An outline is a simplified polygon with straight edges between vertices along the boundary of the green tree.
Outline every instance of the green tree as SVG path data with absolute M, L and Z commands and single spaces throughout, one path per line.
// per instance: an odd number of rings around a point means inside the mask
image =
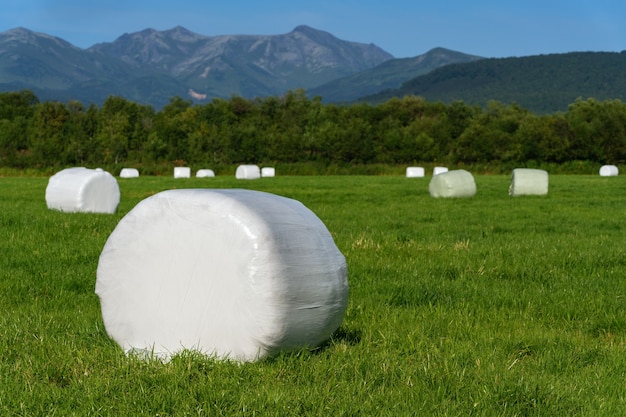
M 28 119 L 32 116 L 39 101 L 33 92 L 29 90 L 24 90 L 17 92 L 12 92 L 0 93 L 0 120 L 6 119 L 7 120 L 12 120 L 17 117 L 21 117 Z
M 30 129 L 30 147 L 32 151 L 33 162 L 35 166 L 43 167 L 48 166 L 61 166 L 70 162 L 65 160 L 64 161 L 66 141 L 66 124 L 70 117 L 70 114 L 66 106 L 58 102 L 44 102 L 38 104 L 34 113 Z
M 167 148 L 167 158 L 171 161 L 185 161 L 189 154 L 188 140 L 189 128 L 189 123 L 184 116 L 180 116 L 191 108 L 191 101 L 183 99 L 179 97 L 173 97 L 167 105 L 155 116 L 154 125 L 155 135 L 150 135 L 150 141 L 154 144 L 165 143 Z
M 528 112 L 515 104 L 507 106 L 499 102 L 491 101 L 485 110 L 475 116 L 470 124 L 460 136 L 453 149 L 456 162 L 513 162 L 522 160 L 522 150 L 516 136 L 517 131 Z
M 570 159 L 570 147 L 571 133 L 564 117 L 560 114 L 542 116 L 530 115 L 527 116 L 516 133 L 517 139 L 520 145 L 521 154 L 520 161 L 530 161 L 560 163 L 564 162 Z
M 18 92 L 14 92 L 0 93 L 0 165 L 22 168 L 27 166 L 29 153 L 28 126 L 32 118 L 39 100 L 31 91 L 25 90 Z
M 572 141 L 570 150 L 572 159 L 618 163 L 626 160 L 626 106 L 619 100 L 600 101 L 595 99 L 579 100 L 569 106 L 566 119 L 572 133 Z

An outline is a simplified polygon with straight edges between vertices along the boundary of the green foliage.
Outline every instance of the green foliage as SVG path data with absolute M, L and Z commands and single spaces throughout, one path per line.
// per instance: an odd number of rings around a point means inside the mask
M 409 179 L 399 176 L 280 177 L 244 183 L 223 175 L 209 180 L 146 177 L 120 182 L 122 201 L 115 215 L 61 213 L 45 208 L 45 178 L 0 178 L 0 415 L 92 416 L 184 416 L 188 415 L 341 416 L 366 415 L 395 416 L 619 416 L 625 408 L 624 383 L 626 344 L 626 257 L 626 223 L 623 205 L 626 181 L 621 177 L 551 175 L 548 196 L 508 197 L 509 176 L 476 176 L 478 195 L 469 199 L 431 199 L 427 193 L 428 179 Z M 107 336 L 94 290 L 98 257 L 109 234 L 134 204 L 159 191 L 179 187 L 243 187 L 280 194 L 301 201 L 325 223 L 349 264 L 350 300 L 343 324 L 328 342 L 314 351 L 287 352 L 256 363 L 240 364 L 218 361 L 186 351 L 167 364 L 128 356 Z
M 320 98 L 309 99 L 303 90 L 294 90 L 282 96 L 250 100 L 235 96 L 229 100 L 217 99 L 199 106 L 176 96 L 160 111 L 112 95 L 99 108 L 93 104 L 86 108 L 79 102 L 40 102 L 29 92 L 0 94 L 0 167 L 49 169 L 73 165 L 91 165 L 115 170 L 124 165 L 143 167 L 155 173 L 156 167 L 164 166 L 168 172 L 173 164 L 212 167 L 245 163 L 270 164 L 310 164 L 329 168 L 337 166 L 379 164 L 395 165 L 420 164 L 479 164 L 509 166 L 517 165 L 562 164 L 572 161 L 585 161 L 597 164 L 618 164 L 626 162 L 626 104 L 619 100 L 577 99 L 566 112 L 539 116 L 518 105 L 491 101 L 484 107 L 471 106 L 459 101 L 446 104 L 412 96 L 391 99 L 378 105 L 362 103 L 344 106 L 322 103 Z

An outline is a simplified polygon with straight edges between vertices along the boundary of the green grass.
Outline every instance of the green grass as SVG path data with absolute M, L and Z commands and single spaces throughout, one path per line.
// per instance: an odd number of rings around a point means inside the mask
M 154 177 L 119 180 L 123 198 L 116 215 L 70 214 L 47 210 L 44 197 L 47 178 L 0 177 L 0 415 L 34 416 L 221 415 L 300 416 L 304 415 L 533 416 L 622 416 L 626 403 L 626 177 L 551 176 L 549 196 L 508 197 L 509 176 L 476 176 L 478 195 L 469 199 L 431 199 L 428 194 L 428 179 L 408 179 L 401 176 L 283 177 L 239 182 L 227 176 L 201 180 Z M 328 343 L 314 351 L 287 352 L 256 363 L 239 364 L 215 361 L 187 352 L 165 364 L 128 357 L 107 336 L 94 290 L 97 262 L 104 243 L 120 219 L 140 200 L 160 190 L 192 187 L 253 188 L 295 198 L 315 212 L 327 225 L 348 262 L 351 293 L 344 324 Z

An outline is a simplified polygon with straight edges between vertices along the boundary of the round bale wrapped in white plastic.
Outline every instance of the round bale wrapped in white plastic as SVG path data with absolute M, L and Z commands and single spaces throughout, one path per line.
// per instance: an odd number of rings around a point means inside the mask
M 619 172 L 618 167 L 614 165 L 604 165 L 600 168 L 599 172 L 599 176 L 618 176 Z
M 100 298 L 104 324 L 109 335 L 126 351 L 144 352 L 165 359 L 184 349 L 194 350 L 217 358 L 250 361 L 287 349 L 317 346 L 329 337 L 341 324 L 347 305 L 349 287 L 345 260 L 322 221 L 299 201 L 263 192 L 238 189 L 187 189 L 163 191 L 142 201 L 121 220 L 108 239 L 100 256 L 97 272 L 96 292 Z
M 437 175 L 443 173 L 448 172 L 448 168 L 447 167 L 435 166 L 433 169 L 433 175 Z
M 443 172 L 433 176 L 429 184 L 429 192 L 431 196 L 436 198 L 445 197 L 473 197 L 476 193 L 476 185 L 473 177 L 471 173 L 465 170 L 453 170 L 451 171 Z
M 120 190 L 116 179 L 109 173 L 99 168 L 95 169 L 90 169 L 83 167 L 75 167 L 62 170 L 50 177 L 45 194 L 46 203 L 48 208 L 67 212 L 85 212 L 114 214 L 120 201 Z
M 123 168 L 120 172 L 120 177 L 123 178 L 135 178 L 139 177 L 139 171 L 135 168 Z
M 423 167 L 407 167 L 406 170 L 406 177 L 409 178 L 419 178 L 424 177 L 425 173 L 425 171 Z
M 199 169 L 196 173 L 196 177 L 199 178 L 210 178 L 215 177 L 215 174 L 213 170 L 209 169 Z
M 235 175 L 236 179 L 246 179 L 250 180 L 255 179 L 259 179 L 261 176 L 260 169 L 258 165 L 251 165 L 240 165 L 237 167 Z
M 261 170 L 261 177 L 275 177 L 275 168 L 273 167 L 263 167 Z
M 191 170 L 190 167 L 174 167 L 174 178 L 190 178 L 191 174 Z
M 544 170 L 524 168 L 517 168 L 513 170 L 509 190 L 509 195 L 513 196 L 528 195 L 544 195 L 548 194 L 549 182 L 548 172 Z

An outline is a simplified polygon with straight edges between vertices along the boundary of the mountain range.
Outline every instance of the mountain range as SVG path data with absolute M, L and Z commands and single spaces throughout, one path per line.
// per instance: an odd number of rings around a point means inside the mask
M 383 102 L 391 98 L 412 95 L 420 96 L 430 101 L 451 102 L 459 99 L 468 104 L 485 105 L 492 99 L 508 104 L 513 103 L 537 113 L 548 113 L 567 110 L 568 106 L 578 99 L 594 98 L 598 100 L 618 99 L 626 102 L 626 51 L 620 52 L 576 52 L 519 57 L 484 59 L 469 63 L 448 65 L 404 82 L 401 87 L 380 92 L 360 99 L 373 104 Z
M 458 99 L 470 104 L 484 105 L 491 100 L 517 104 L 536 112 L 551 112 L 563 110 L 578 98 L 617 99 L 626 100 L 626 52 L 578 52 L 507 58 L 485 58 L 437 47 L 413 58 L 396 58 L 376 45 L 341 40 L 329 33 L 302 25 L 283 35 L 236 35 L 204 36 L 179 27 L 163 31 L 151 29 L 124 35 L 109 43 L 99 43 L 86 49 L 79 48 L 62 39 L 22 28 L 17 28 L 0 33 L 0 91 L 32 90 L 39 99 L 101 104 L 111 95 L 161 108 L 176 96 L 202 103 L 216 98 L 280 96 L 290 90 L 304 89 L 310 97 L 319 96 L 326 103 L 368 102 L 375 104 L 397 96 L 418 95 L 432 101 L 452 102 Z
M 110 95 L 121 96 L 131 100 L 161 108 L 173 95 L 200 101 L 216 98 L 229 98 L 235 95 L 250 98 L 284 94 L 289 90 L 302 88 L 314 94 L 328 94 L 331 101 L 348 101 L 389 88 L 398 88 L 404 81 L 440 66 L 479 58 L 439 48 L 414 58 L 398 59 L 375 45 L 341 40 L 330 34 L 307 26 L 298 26 L 290 33 L 279 35 L 238 35 L 204 36 L 179 27 L 163 31 L 149 29 L 121 36 L 111 43 L 100 43 L 86 49 L 81 49 L 59 38 L 21 28 L 0 33 L 0 91 L 30 89 L 42 100 L 78 100 L 84 103 L 100 104 Z M 370 71 L 382 64 L 379 75 Z

